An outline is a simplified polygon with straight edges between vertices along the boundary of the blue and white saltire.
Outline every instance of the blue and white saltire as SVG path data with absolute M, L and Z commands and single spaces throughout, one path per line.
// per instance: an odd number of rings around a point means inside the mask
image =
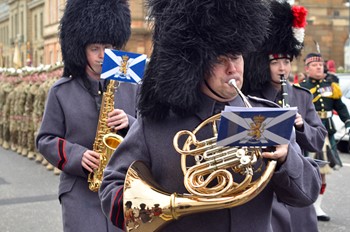
M 297 107 L 283 108 L 252 108 L 230 107 L 222 112 L 220 122 L 217 143 L 220 146 L 271 146 L 281 144 L 288 144 L 289 142 L 294 123 L 297 110 Z
M 116 80 L 121 82 L 140 83 L 144 73 L 146 62 L 147 56 L 144 54 L 140 54 L 128 52 L 109 49 L 105 49 L 104 59 L 103 61 L 101 79 L 111 79 Z

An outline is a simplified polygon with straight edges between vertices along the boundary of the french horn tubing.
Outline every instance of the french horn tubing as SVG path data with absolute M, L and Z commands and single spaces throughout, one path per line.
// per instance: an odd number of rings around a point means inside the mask
M 219 146 L 216 144 L 217 136 L 217 125 L 220 119 L 221 114 L 217 114 L 204 121 L 191 132 L 186 130 L 180 131 L 174 136 L 173 143 L 174 147 L 181 156 L 181 166 L 184 176 L 184 185 L 189 193 L 180 194 L 176 193 L 170 193 L 165 190 L 155 182 L 148 167 L 140 161 L 136 161 L 130 165 L 125 178 L 123 199 L 124 207 L 125 227 L 127 231 L 140 231 L 144 232 L 153 231 L 158 231 L 171 221 L 186 215 L 226 208 L 230 208 L 244 204 L 252 199 L 256 196 L 263 190 L 270 180 L 273 174 L 276 164 L 275 160 L 265 161 L 261 155 L 261 147 L 241 147 Z M 197 140 L 196 135 L 200 130 L 209 125 L 213 132 L 213 136 L 207 139 L 201 141 Z M 247 108 L 251 106 L 246 98 L 236 85 L 234 79 L 228 83 L 233 86 L 245 103 Z M 188 136 L 184 145 L 181 149 L 177 143 L 181 136 Z M 186 167 L 186 160 L 191 157 L 195 159 L 195 165 L 191 167 Z M 263 166 L 265 166 L 265 171 L 262 173 Z M 254 175 L 258 175 L 257 179 Z

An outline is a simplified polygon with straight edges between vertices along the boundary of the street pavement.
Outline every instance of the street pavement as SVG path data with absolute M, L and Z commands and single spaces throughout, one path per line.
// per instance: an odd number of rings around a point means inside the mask
M 59 232 L 63 231 L 62 226 L 61 211 L 59 202 L 57 197 L 59 177 L 54 175 L 52 171 L 48 171 L 44 166 L 35 162 L 14 152 L 6 150 L 0 147 L 0 232 Z
M 350 175 L 350 154 L 340 154 L 343 163 L 343 167 L 338 171 L 334 171 L 330 174 L 326 176 L 327 186 L 323 200 L 323 210 L 331 217 L 331 221 L 327 222 L 319 222 L 319 232 L 350 232 L 350 183 L 349 179 Z
M 0 147 L 0 232 L 63 232 L 62 227 L 61 210 L 57 195 L 59 176 L 55 176 L 52 171 L 47 171 L 45 167 L 11 151 L 5 150 Z M 344 163 L 344 167 L 327 176 L 327 187 L 324 199 L 323 208 L 331 217 L 331 222 L 319 222 L 319 232 L 346 232 L 350 231 L 350 196 L 349 192 L 350 188 L 350 154 L 340 154 Z

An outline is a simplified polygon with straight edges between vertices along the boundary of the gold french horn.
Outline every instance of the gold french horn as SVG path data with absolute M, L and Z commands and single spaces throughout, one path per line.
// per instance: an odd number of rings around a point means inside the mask
M 261 154 L 261 148 L 219 146 L 216 144 L 217 136 L 217 125 L 220 118 L 221 114 L 217 114 L 204 121 L 192 132 L 184 130 L 177 133 L 174 138 L 173 143 L 175 148 L 181 155 L 181 164 L 184 175 L 184 185 L 190 194 L 169 193 L 157 184 L 153 179 L 149 169 L 146 165 L 139 161 L 135 161 L 129 168 L 125 178 L 123 199 L 124 207 L 125 227 L 127 231 L 140 231 L 144 232 L 153 231 L 158 231 L 171 221 L 186 215 L 197 213 L 238 206 L 244 204 L 252 199 L 262 191 L 270 180 L 274 171 L 276 164 L 276 160 L 270 160 L 265 163 Z M 212 126 L 213 136 L 202 141 L 198 141 L 196 137 L 196 133 L 206 126 Z M 247 107 L 251 107 L 246 98 L 236 85 L 234 80 L 230 80 L 230 84 L 234 86 L 237 92 L 243 100 Z M 191 167 L 186 167 L 186 159 L 190 156 L 197 160 L 195 165 Z M 178 147 L 178 141 L 181 136 L 188 136 L 188 137 L 182 149 Z M 258 178 L 253 178 L 254 174 L 259 173 L 262 174 Z M 261 173 L 262 165 L 266 165 L 265 171 Z M 239 176 L 240 182 L 235 181 L 235 176 Z

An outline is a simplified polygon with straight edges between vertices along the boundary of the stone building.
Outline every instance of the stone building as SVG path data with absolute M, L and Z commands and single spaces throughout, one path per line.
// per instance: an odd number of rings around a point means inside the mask
M 297 65 L 293 67 L 293 71 L 304 71 L 303 59 L 308 53 L 317 51 L 316 49 L 315 40 L 319 45 L 320 51 L 325 59 L 330 59 L 334 60 L 338 69 L 345 66 L 344 61 L 344 46 L 345 46 L 350 34 L 349 27 L 349 17 L 350 19 L 349 10 L 349 0 L 300 0 L 295 2 L 295 4 L 299 4 L 305 6 L 308 10 L 307 25 L 304 45 L 305 45 L 301 59 L 294 63 Z
M 66 0 L 0 0 L 0 67 L 18 67 L 28 65 L 37 66 L 41 64 L 53 64 L 62 59 L 58 37 L 58 29 L 59 21 L 63 13 Z M 142 53 L 150 55 L 151 49 L 151 33 L 148 24 L 146 23 L 147 11 L 144 6 L 144 0 L 130 0 L 130 4 L 132 16 L 132 35 L 127 45 L 126 50 L 131 52 Z
M 51 64 L 61 60 L 61 56 L 60 47 L 58 39 L 58 26 L 59 20 L 63 13 L 64 5 L 66 0 L 0 0 L 0 66 L 11 67 L 11 66 L 30 65 L 37 66 L 40 64 Z M 344 51 L 344 47 L 349 37 L 349 0 L 295 0 L 289 2 L 305 6 L 308 10 L 308 24 L 306 29 L 305 46 L 301 59 L 293 63 L 293 72 L 299 72 L 304 70 L 302 58 L 309 52 L 316 52 L 315 40 L 316 40 L 325 59 L 334 59 L 338 68 L 340 66 L 345 67 Z M 130 4 L 132 16 L 132 34 L 126 48 L 127 51 L 150 55 L 152 48 L 151 35 L 151 31 L 146 21 L 147 15 L 147 10 L 144 6 L 146 0 L 129 0 Z

